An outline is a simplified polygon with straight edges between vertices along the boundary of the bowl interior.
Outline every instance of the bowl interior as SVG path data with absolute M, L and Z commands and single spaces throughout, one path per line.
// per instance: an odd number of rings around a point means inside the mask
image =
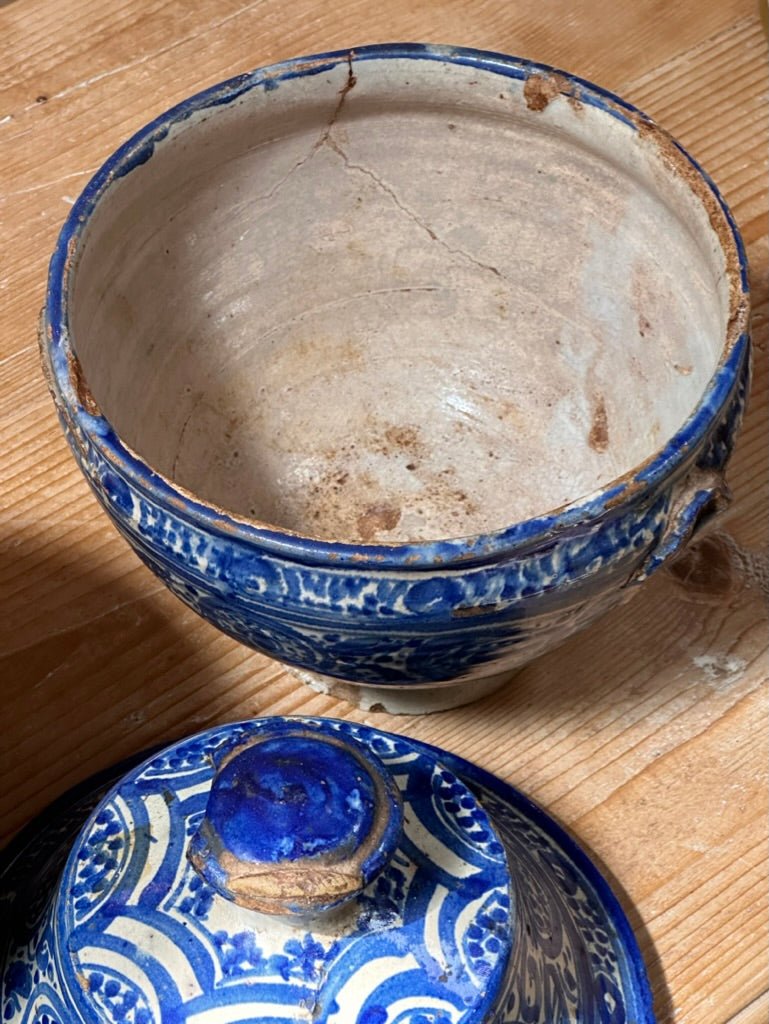
M 351 61 L 255 86 L 237 98 L 179 120 L 147 160 L 111 182 L 88 221 L 73 272 L 70 315 L 72 339 L 88 388 L 122 439 L 152 467 L 215 506 L 309 536 L 351 541 L 409 541 L 483 533 L 544 512 L 592 492 L 643 462 L 672 436 L 696 405 L 723 352 L 729 301 L 724 255 L 705 208 L 687 183 L 669 168 L 654 141 L 593 103 L 555 94 L 547 78 L 524 81 L 465 64 L 400 58 Z

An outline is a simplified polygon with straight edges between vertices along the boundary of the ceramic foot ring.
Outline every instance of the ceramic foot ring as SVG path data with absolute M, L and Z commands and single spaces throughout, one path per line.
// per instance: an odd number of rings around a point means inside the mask
M 638 948 L 619 905 L 595 867 L 554 822 L 513 788 L 462 759 L 416 741 L 337 720 L 265 719 L 214 728 L 89 785 L 57 805 L 16 840 L 0 867 L 0 914 L 10 930 L 0 956 L 4 1024 L 131 1024 L 313 1021 L 342 1024 L 652 1024 L 651 995 Z

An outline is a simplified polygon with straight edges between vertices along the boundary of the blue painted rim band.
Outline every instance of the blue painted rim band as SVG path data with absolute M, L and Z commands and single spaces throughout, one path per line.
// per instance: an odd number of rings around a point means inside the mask
M 118 472 L 160 506 L 172 502 L 175 512 L 194 526 L 306 564 L 345 565 L 412 572 L 439 565 L 444 569 L 500 561 L 518 554 L 556 534 L 567 533 L 612 516 L 625 495 L 650 492 L 665 479 L 685 471 L 693 450 L 712 424 L 717 413 L 725 407 L 750 357 L 747 324 L 748 270 L 743 243 L 733 218 L 714 182 L 677 141 L 673 143 L 706 185 L 724 217 L 739 265 L 741 306 L 738 311 L 740 333 L 731 346 L 727 345 L 716 370 L 694 411 L 664 448 L 634 470 L 608 484 L 604 489 L 549 513 L 480 535 L 421 542 L 355 544 L 321 540 L 255 522 L 205 503 L 155 471 L 121 441 L 104 416 L 91 414 L 81 405 L 71 378 L 70 360 L 77 360 L 69 336 L 70 257 L 77 249 L 89 217 L 111 183 L 147 161 L 171 128 L 199 111 L 231 103 L 255 88 L 274 89 L 279 82 L 329 71 L 350 61 L 409 59 L 461 64 L 522 81 L 533 75 L 556 74 L 569 84 L 576 99 L 604 111 L 637 132 L 639 123 L 655 124 L 634 106 L 609 91 L 559 69 L 522 58 L 468 48 L 414 43 L 395 43 L 340 50 L 281 62 L 219 83 L 179 103 L 144 126 L 109 157 L 82 191 L 63 226 L 50 262 L 45 311 L 49 351 L 55 385 L 77 426 Z

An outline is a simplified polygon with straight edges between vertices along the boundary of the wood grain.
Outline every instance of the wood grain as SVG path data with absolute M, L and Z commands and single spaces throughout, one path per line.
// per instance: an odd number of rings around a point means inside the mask
M 577 836 L 612 878 L 641 942 L 651 974 L 660 1024 L 764 1024 L 769 1017 L 767 847 L 769 737 L 767 727 L 769 429 L 766 42 L 753 0 L 611 3 L 607 0 L 435 1 L 424 5 L 347 0 L 334 5 L 226 0 L 124 0 L 118 4 L 16 0 L 0 6 L 0 446 L 0 681 L 0 837 L 5 840 L 66 787 L 131 752 L 214 723 L 267 713 L 314 713 L 366 720 L 347 705 L 299 687 L 278 665 L 220 635 L 177 601 L 138 561 L 101 513 L 66 448 L 39 370 L 35 338 L 48 258 L 67 208 L 95 168 L 128 134 L 175 101 L 218 80 L 279 58 L 368 42 L 408 38 L 458 42 L 530 56 L 574 71 L 628 97 L 673 132 L 718 182 L 743 233 L 751 265 L 755 359 L 751 402 L 729 473 L 735 502 L 712 538 L 642 588 L 633 601 L 523 671 L 504 694 L 462 709 L 417 720 L 368 715 L 367 721 L 445 746 L 500 774 L 543 803 Z

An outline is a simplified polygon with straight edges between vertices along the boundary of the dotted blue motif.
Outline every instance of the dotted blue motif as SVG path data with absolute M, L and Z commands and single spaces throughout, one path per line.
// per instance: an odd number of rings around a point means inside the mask
M 372 684 L 409 684 L 478 677 L 505 671 L 534 658 L 560 640 L 587 625 L 621 599 L 624 587 L 645 563 L 657 568 L 654 553 L 674 526 L 675 496 L 681 473 L 602 511 L 592 523 L 541 535 L 537 542 L 463 566 L 387 570 L 372 562 L 357 570 L 354 563 L 338 566 L 330 559 L 312 566 L 260 544 L 254 532 L 206 530 L 134 487 L 79 429 L 67 432 L 79 463 L 117 527 L 142 559 L 180 599 L 229 635 L 276 658 L 306 670 Z M 744 403 L 748 366 L 745 358 L 724 411 L 701 441 L 698 467 L 722 470 L 731 449 Z
M 122 1022 L 122 1024 L 152 1024 L 153 1016 L 151 1006 L 139 987 L 117 973 L 101 968 L 99 971 L 87 970 L 83 972 L 90 998 L 99 1011 L 102 1019 Z
M 180 780 L 181 776 L 188 774 L 192 777 L 201 771 L 209 772 L 215 756 L 220 756 L 223 752 L 232 748 L 249 735 L 248 727 L 237 725 L 230 726 L 226 734 L 204 734 L 199 738 L 182 741 L 165 751 L 153 756 L 140 773 L 137 784 L 142 785 L 147 784 L 148 788 L 155 787 L 155 780 L 167 776 L 173 780 Z M 195 780 L 191 778 L 190 785 Z
M 212 906 L 215 894 L 212 888 L 204 883 L 202 879 L 190 868 L 185 874 L 178 905 L 179 912 L 186 916 L 206 921 Z
M 124 820 L 115 807 L 105 805 L 99 812 L 92 831 L 87 840 L 79 849 L 73 884 L 70 891 L 74 912 L 82 919 L 97 906 L 110 887 L 126 856 L 128 831 Z
M 476 923 L 470 925 L 463 939 L 463 944 L 469 968 L 476 977 L 483 978 L 489 974 L 489 965 L 498 954 L 504 942 L 510 914 L 510 902 L 508 894 L 501 892 L 495 892 L 490 895 L 479 913 Z
M 309 933 L 300 938 L 292 938 L 286 941 L 281 952 L 267 954 L 257 942 L 254 931 L 245 931 L 229 934 L 223 930 L 215 932 L 213 937 L 223 977 L 229 979 L 265 977 L 278 977 L 287 982 L 293 980 L 308 983 L 318 982 L 325 966 L 333 956 L 334 947 L 329 951 Z
M 105 1024 L 160 1024 L 156 1008 L 163 1006 L 163 1019 L 180 1022 L 217 1005 L 263 1001 L 284 1007 L 286 1020 L 300 1004 L 325 1024 L 399 1021 L 403 1024 L 491 1022 L 502 1024 L 653 1024 L 648 988 L 629 927 L 601 879 L 552 824 L 515 791 L 463 761 L 420 744 L 349 723 L 306 719 L 302 723 L 365 743 L 400 781 L 406 822 L 401 844 L 388 866 L 363 894 L 352 918 L 355 934 L 330 935 L 312 928 L 273 935 L 274 925 L 255 929 L 252 915 L 233 920 L 184 858 L 189 820 L 202 814 L 213 768 L 210 751 L 227 752 L 270 723 L 266 720 L 216 729 L 141 764 L 96 811 L 80 834 L 67 863 L 57 915 L 46 914 L 35 924 L 17 918 L 2 985 L 3 1024 L 83 1024 L 83 998 Z M 34 839 L 13 868 L 0 870 L 0 909 L 12 884 L 14 894 L 44 887 L 50 894 L 62 857 L 46 854 L 45 843 L 71 841 L 71 814 L 61 827 L 54 821 L 41 843 Z M 179 954 L 172 973 L 165 972 L 138 948 L 125 926 L 138 919 Z M 116 820 L 139 836 L 124 846 L 131 854 L 105 874 L 84 872 L 108 843 Z M 65 890 L 84 879 L 97 889 L 108 878 L 109 898 L 81 920 Z M 151 835 L 139 809 L 150 799 L 167 807 L 172 826 L 169 838 Z M 431 849 L 431 835 L 476 871 L 458 883 Z M 393 958 L 386 977 L 360 985 L 367 963 L 381 954 Z M 475 910 L 456 942 L 456 921 L 469 899 Z M 498 1000 L 495 1009 L 478 1001 L 481 987 Z M 22 884 L 13 877 L 21 863 L 34 874 Z M 427 904 L 432 910 L 432 939 L 423 928 Z M 349 991 L 357 996 L 356 1014 L 349 1014 Z M 408 996 L 410 1008 L 388 1014 Z
M 460 841 L 473 843 L 483 841 L 492 856 L 504 856 L 504 850 L 488 826 L 485 812 L 479 807 L 475 798 L 455 776 L 443 768 L 438 768 L 433 775 L 432 787 L 435 798 L 434 805 L 441 822 L 442 827 L 454 833 Z

